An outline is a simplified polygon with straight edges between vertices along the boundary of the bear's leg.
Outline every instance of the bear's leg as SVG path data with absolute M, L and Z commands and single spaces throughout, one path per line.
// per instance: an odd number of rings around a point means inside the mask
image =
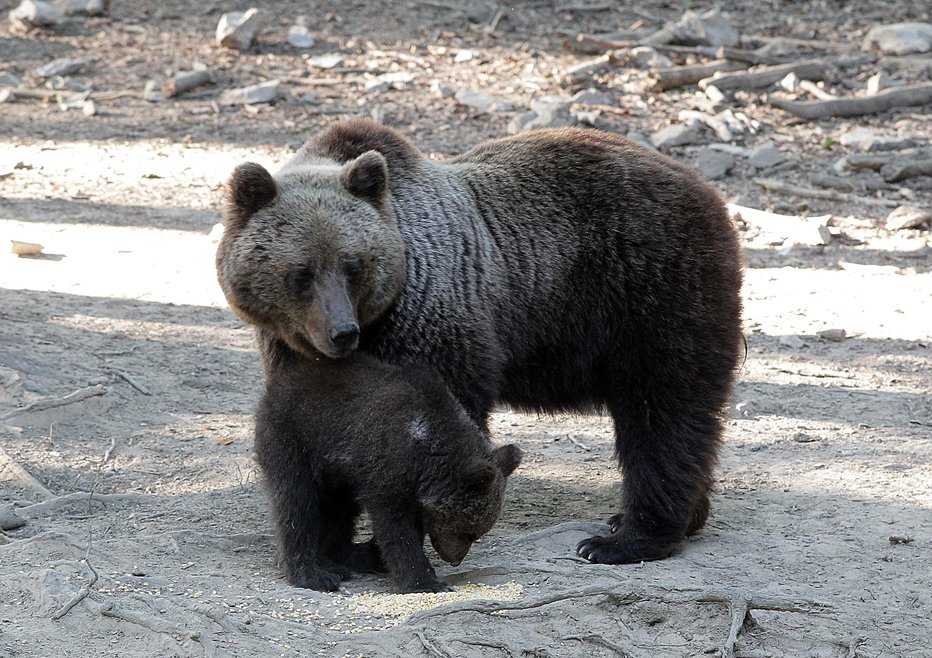
M 578 554 L 593 562 L 613 564 L 666 558 L 684 537 L 697 531 L 704 525 L 709 509 L 709 496 L 722 428 L 719 412 L 725 394 L 716 395 L 699 387 L 693 390 L 681 386 L 672 372 L 664 387 L 650 386 L 642 381 L 639 386 L 628 388 L 628 395 L 609 405 L 616 427 L 616 450 L 622 471 L 622 512 L 609 520 L 611 535 L 588 538 L 577 546 Z
M 412 513 L 404 510 L 380 511 L 375 514 L 370 506 L 374 538 L 378 545 L 385 564 L 402 593 L 452 591 L 451 587 L 439 580 L 423 549 L 425 534 Z

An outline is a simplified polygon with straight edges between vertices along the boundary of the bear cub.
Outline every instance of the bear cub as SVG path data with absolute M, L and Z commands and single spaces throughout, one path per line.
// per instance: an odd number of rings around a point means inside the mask
M 354 571 L 389 571 L 401 592 L 437 592 L 451 589 L 437 577 L 422 547 L 426 533 L 441 559 L 458 566 L 475 540 L 488 532 L 499 517 L 507 478 L 521 462 L 521 450 L 512 444 L 493 448 L 487 436 L 468 416 L 433 370 L 422 366 L 393 366 L 359 352 L 340 360 L 296 358 L 288 365 L 266 363 L 277 375 L 270 378 L 256 415 L 255 451 L 270 494 L 286 577 L 292 585 L 331 592 Z M 356 520 L 363 509 L 369 513 L 373 534 L 371 543 L 353 543 Z

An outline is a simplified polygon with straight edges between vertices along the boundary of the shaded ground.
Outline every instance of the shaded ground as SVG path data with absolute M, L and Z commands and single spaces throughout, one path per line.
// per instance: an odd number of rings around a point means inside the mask
M 32 101 L 0 105 L 0 235 L 43 244 L 44 257 L 0 256 L 0 505 L 15 505 L 26 525 L 0 533 L 0 656 L 170 655 L 677 656 L 720 655 L 828 657 L 928 656 L 932 642 L 932 334 L 932 265 L 927 232 L 883 229 L 889 207 L 863 199 L 932 206 L 929 177 L 883 186 L 875 171 L 853 174 L 850 201 L 816 200 L 764 192 L 750 181 L 757 173 L 742 161 L 717 185 L 729 200 L 786 213 L 829 214 L 842 236 L 825 246 L 781 249 L 782 236 L 739 222 L 747 249 L 746 324 L 750 352 L 736 391 L 708 527 L 667 561 L 624 567 L 589 565 L 575 558 L 572 547 L 614 511 L 618 490 L 607 418 L 526 416 L 503 410 L 491 422 L 497 439 L 521 444 L 527 460 L 514 476 L 502 521 L 459 568 L 437 570 L 459 588 L 453 594 L 396 596 L 385 578 L 360 578 L 334 596 L 287 588 L 276 566 L 267 507 L 250 454 L 253 410 L 262 380 L 250 332 L 230 313 L 215 282 L 211 238 L 220 184 L 235 164 L 250 158 L 274 168 L 313 130 L 345 114 L 377 114 L 441 158 L 504 132 L 512 114 L 481 115 L 430 91 L 432 81 L 484 89 L 524 107 L 533 95 L 565 93 L 562 72 L 589 57 L 564 48 L 560 30 L 595 32 L 643 23 L 650 30 L 678 17 L 681 8 L 656 2 L 602 11 L 555 11 L 551 3 L 526 2 L 505 13 L 491 35 L 455 3 L 411 3 L 388 10 L 363 2 L 301 4 L 319 41 L 308 55 L 339 51 L 349 72 L 309 72 L 301 52 L 281 43 L 295 8 L 291 3 L 262 3 L 271 17 L 256 49 L 243 55 L 218 51 L 209 38 L 224 7 L 209 5 L 192 15 L 186 2 L 116 3 L 110 19 L 71 20 L 60 32 L 22 38 L 0 28 L 1 68 L 31 82 L 31 69 L 56 57 L 81 56 L 92 63 L 78 78 L 96 90 L 140 92 L 145 81 L 200 60 L 214 71 L 218 88 L 281 77 L 293 98 L 257 108 L 213 108 L 217 88 L 154 105 L 132 95 L 100 102 L 95 117 Z M 928 143 L 928 110 L 909 108 L 874 117 L 801 123 L 749 96 L 733 101 L 759 125 L 736 142 L 751 147 L 771 138 L 789 159 L 765 174 L 801 185 L 849 152 L 837 140 L 858 125 Z M 919 3 L 872 9 L 868 3 L 776 3 L 736 3 L 728 10 L 742 33 L 825 41 L 852 53 L 868 27 L 879 20 L 929 20 Z M 696 87 L 651 96 L 637 86 L 647 72 L 619 66 L 585 83 L 607 92 L 618 112 L 602 112 L 604 128 L 649 133 L 667 125 L 695 101 Z M 839 79 L 861 83 L 879 66 L 910 83 L 929 81 L 929 57 L 887 58 Z M 406 89 L 365 92 L 372 71 L 409 70 L 415 79 Z M 673 156 L 692 163 L 699 146 L 674 148 Z M 817 331 L 845 328 L 841 343 L 819 338 Z M 77 391 L 83 400 L 41 408 Z M 453 62 L 462 48 L 472 49 L 474 60 Z M 317 103 L 296 100 L 313 90 Z

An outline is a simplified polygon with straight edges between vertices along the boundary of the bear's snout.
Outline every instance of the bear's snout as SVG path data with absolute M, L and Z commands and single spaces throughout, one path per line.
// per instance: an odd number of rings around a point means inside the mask
M 358 324 L 354 323 L 347 323 L 331 328 L 329 332 L 329 338 L 336 349 L 343 352 L 348 352 L 354 349 L 358 346 L 360 331 Z

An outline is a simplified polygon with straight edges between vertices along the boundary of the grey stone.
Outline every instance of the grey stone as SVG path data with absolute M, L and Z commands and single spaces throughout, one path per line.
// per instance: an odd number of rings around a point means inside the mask
M 9 18 L 11 25 L 19 31 L 27 31 L 39 27 L 54 27 L 61 23 L 63 18 L 55 7 L 39 0 L 23 0 L 16 8 L 10 11 Z
M 8 506 L 0 507 L 0 530 L 6 531 L 16 529 L 23 526 L 27 523 L 26 519 L 16 514 L 14 510 Z
M 430 87 L 432 94 L 440 98 L 450 98 L 456 93 L 456 89 L 451 85 L 441 80 L 436 79 L 431 82 Z
M 649 46 L 639 46 L 630 50 L 628 54 L 628 58 L 636 67 L 645 69 L 666 68 L 673 66 L 672 60 L 655 49 Z
M 55 5 L 58 10 L 63 14 L 67 16 L 83 15 L 84 16 L 106 16 L 109 10 L 109 0 L 56 0 Z
M 505 111 L 510 111 L 515 108 L 511 103 L 484 93 L 468 88 L 464 88 L 456 92 L 455 97 L 458 102 L 464 105 L 485 113 L 493 113 Z
M 329 53 L 309 58 L 306 62 L 309 67 L 326 70 L 334 68 L 343 63 L 343 56 L 337 53 Z
M 717 180 L 723 178 L 735 164 L 735 158 L 728 153 L 716 150 L 707 147 L 700 150 L 696 160 L 696 166 L 704 177 L 709 180 Z
M 245 87 L 232 89 L 224 91 L 217 100 L 218 104 L 223 105 L 229 105 L 263 103 L 268 103 L 273 102 L 281 96 L 281 84 L 279 80 L 273 80 Z
M 254 42 L 261 26 L 261 17 L 257 8 L 251 8 L 245 12 L 230 12 L 222 15 L 218 24 L 215 37 L 217 44 L 224 47 L 242 51 L 248 49 Z
M 748 158 L 749 164 L 759 169 L 764 169 L 772 167 L 783 162 L 785 158 L 773 142 L 769 140 L 752 150 Z
M 149 102 L 159 102 L 165 99 L 162 91 L 161 84 L 156 80 L 148 80 L 145 85 L 143 92 L 143 99 Z
M 530 110 L 537 115 L 529 124 L 528 129 L 559 127 L 564 127 L 574 124 L 569 111 L 570 106 L 573 102 L 571 98 L 552 96 L 542 96 L 533 98 L 530 103 Z
M 785 335 L 778 338 L 781 345 L 795 349 L 799 349 L 805 346 L 807 344 L 801 339 L 795 335 Z
M 650 135 L 650 142 L 658 149 L 663 150 L 682 145 L 698 143 L 702 142 L 701 135 L 701 131 L 698 122 L 673 124 L 655 132 Z
M 903 85 L 903 81 L 894 79 L 883 71 L 879 71 L 868 79 L 866 87 L 866 91 L 869 96 L 875 95 L 882 90 Z
M 366 81 L 364 87 L 366 91 L 380 93 L 393 89 L 403 89 L 409 87 L 415 77 L 410 72 L 390 72 L 381 74 L 370 80 Z
M 310 48 L 314 46 L 315 40 L 310 31 L 306 26 L 297 24 L 290 26 L 286 40 L 289 45 L 298 48 Z
M 18 87 L 20 83 L 20 79 L 13 75 L 4 71 L 3 73 L 0 73 L 0 88 Z
M 611 103 L 611 101 L 607 95 L 600 91 L 594 88 L 587 88 L 576 93 L 572 98 L 572 102 L 577 103 L 591 105 L 607 105 Z
M 55 60 L 35 69 L 35 73 L 41 77 L 48 78 L 55 76 L 66 76 L 78 72 L 85 66 L 86 62 L 79 59 L 61 58 Z
M 598 109 L 592 110 L 571 110 L 571 115 L 576 125 L 582 125 L 594 127 L 600 127 L 604 126 L 605 122 L 602 117 L 602 112 Z
M 516 134 L 526 130 L 529 123 L 537 117 L 536 113 L 532 111 L 526 111 L 514 116 L 509 122 L 507 128 L 508 134 Z
M 901 205 L 894 209 L 887 217 L 885 223 L 885 227 L 889 230 L 916 229 L 920 229 L 932 223 L 932 210 L 924 209 L 915 206 Z
M 650 137 L 640 132 L 632 130 L 626 133 L 625 137 L 629 140 L 647 148 L 655 152 L 657 149 L 651 141 Z
M 885 54 L 896 55 L 903 55 L 928 52 L 932 49 L 932 24 L 917 22 L 900 23 L 874 26 L 868 32 L 862 44 L 862 50 L 878 50 Z
M 674 43 L 686 45 L 697 45 L 718 47 L 738 45 L 739 34 L 717 7 L 700 14 L 690 11 L 686 11 L 673 28 L 674 32 Z
M 816 332 L 818 336 L 825 340 L 833 342 L 841 342 L 845 340 L 847 336 L 846 331 L 841 328 L 832 328 Z
M 0 88 L 0 104 L 15 101 L 15 94 L 11 89 L 7 88 Z

